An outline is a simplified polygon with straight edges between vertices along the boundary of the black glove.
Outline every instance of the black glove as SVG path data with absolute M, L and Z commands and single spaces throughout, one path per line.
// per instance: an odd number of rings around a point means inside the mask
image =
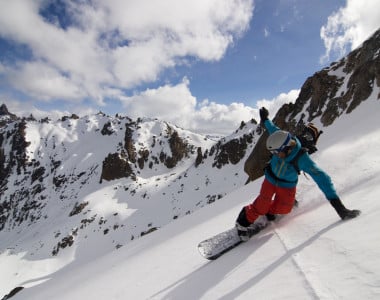
M 350 210 L 345 207 L 339 198 L 335 198 L 337 199 L 331 199 L 330 202 L 342 220 L 354 218 L 358 216 L 362 212 L 359 210 Z
M 263 107 L 259 109 L 260 119 L 262 120 L 260 120 L 262 124 L 268 119 L 269 114 L 268 110 L 264 107 Z

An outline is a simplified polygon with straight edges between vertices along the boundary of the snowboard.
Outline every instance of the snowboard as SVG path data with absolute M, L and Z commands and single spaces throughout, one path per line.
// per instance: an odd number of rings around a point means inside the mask
M 205 258 L 209 260 L 214 260 L 229 251 L 233 249 L 239 245 L 244 242 L 240 238 L 235 227 L 227 230 L 209 238 L 202 241 L 198 244 L 198 250 L 201 255 Z M 272 223 L 277 224 L 285 215 L 276 215 L 273 219 L 268 221 L 265 225 L 262 224 L 254 226 L 248 228 L 248 234 L 249 238 L 250 238 L 257 234 L 267 227 Z M 298 200 L 295 200 L 293 208 L 298 208 L 299 204 Z
M 229 251 L 233 249 L 243 242 L 238 235 L 237 229 L 234 227 L 202 241 L 198 245 L 198 250 L 201 255 L 205 258 L 209 260 L 214 260 Z M 248 231 L 250 238 L 258 233 L 262 230 L 269 225 L 269 221 L 264 227 L 257 228 L 253 228 Z

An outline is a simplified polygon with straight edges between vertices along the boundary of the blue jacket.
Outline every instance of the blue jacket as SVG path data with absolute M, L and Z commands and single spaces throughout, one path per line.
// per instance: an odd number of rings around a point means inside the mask
M 298 182 L 298 173 L 294 166 L 289 163 L 297 154 L 301 150 L 301 145 L 299 141 L 296 137 L 292 137 L 296 141 L 296 145 L 288 156 L 283 159 L 275 155 L 272 156 L 268 168 L 271 168 L 272 172 L 266 169 L 265 174 L 266 179 L 274 185 L 281 187 L 290 188 L 295 187 Z M 311 176 L 328 200 L 339 198 L 329 175 L 325 173 L 322 169 L 320 169 L 310 157 L 308 153 L 305 153 L 298 158 L 298 166 L 300 170 L 305 172 Z M 270 136 L 270 134 L 280 129 L 271 121 L 266 120 L 264 124 Z

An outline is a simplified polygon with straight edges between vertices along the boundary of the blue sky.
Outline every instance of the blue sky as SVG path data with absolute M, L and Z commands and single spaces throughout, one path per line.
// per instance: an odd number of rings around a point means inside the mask
M 217 63 L 197 64 L 185 71 L 190 73 L 191 82 L 190 86 L 193 93 L 197 98 L 210 98 L 215 101 L 226 103 L 233 101 L 241 101 L 253 106 L 257 100 L 264 98 L 272 98 L 283 92 L 287 92 L 293 89 L 299 89 L 307 77 L 319 70 L 322 66 L 319 61 L 325 50 L 323 43 L 319 36 L 321 27 L 326 23 L 327 17 L 343 5 L 344 1 L 262 1 L 255 1 L 254 13 L 250 23 L 250 30 L 233 46 L 227 50 L 225 57 Z
M 132 117 L 156 117 L 198 132 L 227 134 L 234 131 L 241 121 L 257 117 L 258 107 L 265 104 L 273 114 L 281 104 L 295 100 L 302 85 L 307 78 L 359 45 L 380 26 L 380 0 L 324 0 L 163 0 L 159 1 L 149 0 L 87 0 L 20 0 L 14 1 L 0 0 L 0 102 L 6 103 L 10 111 L 22 115 L 33 113 L 36 117 L 49 115 L 53 118 L 65 114 L 75 113 L 81 115 L 102 111 L 112 115 L 118 113 Z

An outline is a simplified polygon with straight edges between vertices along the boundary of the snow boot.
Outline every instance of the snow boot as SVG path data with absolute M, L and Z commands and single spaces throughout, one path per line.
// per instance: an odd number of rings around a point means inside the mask
M 235 226 L 237 230 L 238 235 L 241 240 L 241 241 L 245 242 L 249 240 L 250 237 L 248 231 L 248 227 L 241 226 L 237 221 L 235 224 Z
M 362 212 L 359 210 L 350 210 L 345 207 L 339 198 L 334 199 L 330 200 L 330 203 L 334 208 L 342 220 L 351 219 L 357 217 Z
M 245 212 L 245 208 L 243 208 L 241 212 L 240 212 L 235 224 L 238 234 L 240 238 L 243 242 L 248 241 L 250 237 L 251 237 L 259 232 L 268 225 L 268 220 L 267 216 L 260 216 L 256 219 L 254 223 L 251 223 L 247 220 Z
M 239 236 L 242 241 L 246 241 L 249 239 L 248 228 L 249 227 L 251 223 L 247 220 L 245 211 L 245 207 L 243 207 L 239 214 L 235 224 L 235 226 L 237 230 Z
M 263 215 L 261 215 L 256 219 L 254 223 L 249 226 L 249 231 L 253 233 L 256 233 L 260 231 L 268 225 L 268 220 L 267 216 Z

